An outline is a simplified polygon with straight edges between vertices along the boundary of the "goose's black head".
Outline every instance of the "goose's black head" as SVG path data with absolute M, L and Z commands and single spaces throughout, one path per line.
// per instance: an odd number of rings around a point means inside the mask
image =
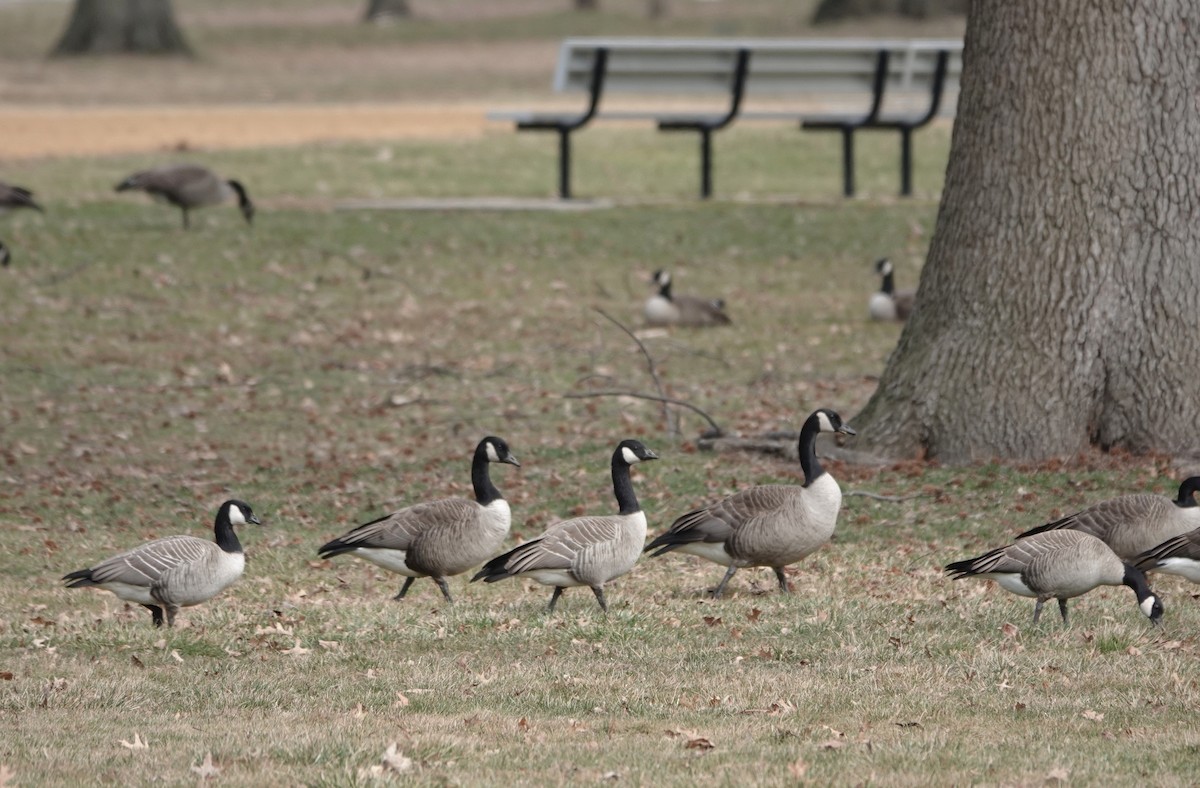
M 625 465 L 632 465 L 643 461 L 659 459 L 658 455 L 639 441 L 632 439 L 622 440 L 614 454 L 614 462 L 618 461 Z
M 486 455 L 489 462 L 494 462 L 505 463 L 520 467 L 520 464 L 516 457 L 511 452 L 507 444 L 503 439 L 493 436 L 487 436 L 480 442 L 479 447 Z
M 1174 502 L 1178 506 L 1182 508 L 1192 507 L 1196 507 L 1198 504 L 1195 496 L 1197 491 L 1200 491 L 1200 476 L 1193 476 L 1184 480 L 1181 484 L 1179 488 L 1177 497 Z
M 248 523 L 261 524 L 249 505 L 240 500 L 232 499 L 223 503 L 218 511 L 217 518 L 218 523 L 225 522 L 235 526 Z
M 239 181 L 233 180 L 228 180 L 227 182 L 237 195 L 239 203 L 239 208 L 248 224 L 252 224 L 256 209 L 253 203 L 249 198 L 246 189 Z
M 877 273 L 882 276 L 886 276 L 894 271 L 893 265 L 889 258 L 881 258 L 875 262 L 875 269 Z
M 847 424 L 845 424 L 839 414 L 830 409 L 820 408 L 812 413 L 807 421 L 806 426 L 812 425 L 816 432 L 823 432 L 840 433 L 853 436 L 858 433 Z

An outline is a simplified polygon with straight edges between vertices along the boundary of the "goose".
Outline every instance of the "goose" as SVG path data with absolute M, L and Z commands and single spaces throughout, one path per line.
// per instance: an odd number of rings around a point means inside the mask
M 647 532 L 647 519 L 636 498 L 630 475 L 630 467 L 640 462 L 658 459 L 658 455 L 637 440 L 628 439 L 619 443 L 612 456 L 611 470 L 614 492 L 620 510 L 614 515 L 583 516 L 555 523 L 540 536 L 488 561 L 472 579 L 492 583 L 510 577 L 528 577 L 542 584 L 555 587 L 546 612 L 551 614 L 566 587 L 589 586 L 603 612 L 608 610 L 603 588 L 605 583 L 630 571 L 640 556 Z
M 915 290 L 896 290 L 894 284 L 894 266 L 888 258 L 882 258 L 875 263 L 876 272 L 882 277 L 881 289 L 871 295 L 868 305 L 868 309 L 871 319 L 879 321 L 905 321 L 911 313 L 915 302 Z
M 318 552 L 322 558 L 351 554 L 407 578 L 394 600 L 402 600 L 417 577 L 430 577 L 441 591 L 447 603 L 454 603 L 445 579 L 480 564 L 500 548 L 511 527 L 511 509 L 489 477 L 489 463 L 504 463 L 521 467 L 503 439 L 490 435 L 480 441 L 473 455 L 471 475 L 475 499 L 447 498 L 416 504 L 359 526 L 322 546 Z
M 0 213 L 21 208 L 28 208 L 40 212 L 44 212 L 42 208 L 33 198 L 33 192 L 29 189 L 0 181 Z
M 190 164 L 172 164 L 134 173 L 115 186 L 115 191 L 140 190 L 180 208 L 182 212 L 183 229 L 189 228 L 189 210 L 222 203 L 236 195 L 239 207 L 247 223 L 251 223 L 256 209 L 242 184 L 235 180 L 223 180 L 206 167 Z
M 150 610 L 154 626 L 162 627 L 165 608 L 167 626 L 171 627 L 180 608 L 199 604 L 210 599 L 239 579 L 244 570 L 245 555 L 233 527 L 248 523 L 261 524 L 249 505 L 239 500 L 228 500 L 221 505 L 216 516 L 213 542 L 191 536 L 179 535 L 157 539 L 107 559 L 91 567 L 71 572 L 62 578 L 69 588 L 98 587 L 113 593 L 120 599 L 137 603 Z
M 979 577 L 995 580 L 1005 590 L 1018 595 L 1037 598 L 1033 620 L 1036 626 L 1044 601 L 1057 597 L 1064 628 L 1068 625 L 1067 600 L 1086 593 L 1100 585 L 1126 585 L 1134 590 L 1140 608 L 1153 624 L 1158 624 L 1163 614 L 1163 605 L 1150 588 L 1144 571 L 1124 561 L 1101 540 L 1083 531 L 1062 530 L 1044 532 L 1025 537 L 977 557 L 948 564 L 944 569 L 952 578 Z
M 804 477 L 803 485 L 758 485 L 733 494 L 716 503 L 687 513 L 675 520 L 668 530 L 645 547 L 654 557 L 673 551 L 694 555 L 727 567 L 726 573 L 711 594 L 718 599 L 734 574 L 740 567 L 763 566 L 773 568 L 782 593 L 789 592 L 783 567 L 798 562 L 824 545 L 834 532 L 841 502 L 841 491 L 835 479 L 823 469 L 815 453 L 815 441 L 819 433 L 857 434 L 836 412 L 823 408 L 814 411 L 804 422 L 798 442 L 798 454 Z
M 11 253 L 10 251 L 3 241 L 0 241 L 0 267 L 8 267 L 11 261 Z
M 1018 539 L 1054 530 L 1071 529 L 1088 533 L 1101 539 L 1123 560 L 1131 561 L 1143 553 L 1171 538 L 1200 527 L 1200 510 L 1195 495 L 1200 488 L 1200 475 L 1184 479 L 1180 485 L 1175 499 L 1153 494 L 1124 495 L 1098 503 L 1088 508 L 1060 519 L 1029 530 L 1019 535 Z
M 654 272 L 650 281 L 659 288 L 657 293 L 645 302 L 643 310 L 644 319 L 648 325 L 655 326 L 677 325 L 686 326 L 705 326 L 728 325 L 732 321 L 724 311 L 725 305 L 723 299 L 708 299 L 686 295 L 673 295 L 672 290 L 672 282 L 670 273 L 661 269 Z
M 1200 583 L 1200 528 L 1167 540 L 1137 556 L 1133 563 L 1145 572 L 1157 571 L 1181 576 L 1194 583 Z

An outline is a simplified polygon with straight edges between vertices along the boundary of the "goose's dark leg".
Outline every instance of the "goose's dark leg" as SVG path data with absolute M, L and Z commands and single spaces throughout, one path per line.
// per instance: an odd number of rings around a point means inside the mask
M 164 622 L 162 608 L 156 605 L 143 604 L 142 606 L 151 611 L 153 626 L 161 628 Z
M 396 600 L 400 600 L 404 598 L 410 587 L 416 579 L 413 577 L 407 577 L 402 587 L 398 593 L 393 599 Z
M 445 598 L 446 602 L 452 604 L 453 602 L 448 586 L 444 578 L 436 576 L 432 577 L 432 578 L 439 588 Z
M 785 575 L 783 567 L 774 567 L 773 569 L 779 583 L 779 588 L 782 593 L 792 593 Z
M 166 622 L 168 627 L 173 628 L 175 619 L 180 607 L 176 605 L 165 604 Z
M 547 609 L 547 613 L 553 613 L 557 602 L 563 591 L 562 587 L 555 586 Z
M 598 586 L 592 586 L 591 588 L 602 610 L 607 614 L 607 605 L 602 587 Z
M 1034 615 L 1033 620 L 1033 624 L 1036 625 L 1039 619 L 1042 608 L 1044 601 L 1041 597 L 1038 597 L 1036 603 Z
M 737 570 L 736 566 L 731 564 L 728 569 L 723 578 L 715 589 L 714 588 L 710 596 L 714 599 L 720 598 L 721 595 L 727 583 Z
M 1063 622 L 1064 628 L 1068 627 L 1068 616 L 1067 599 L 1059 598 L 1058 603 Z

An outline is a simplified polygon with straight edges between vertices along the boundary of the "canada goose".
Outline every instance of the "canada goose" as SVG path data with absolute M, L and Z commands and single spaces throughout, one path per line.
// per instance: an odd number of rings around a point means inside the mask
M 501 462 L 521 467 L 504 440 L 490 435 L 479 442 L 474 452 L 471 473 L 475 499 L 447 498 L 416 504 L 362 525 L 323 545 L 318 551 L 322 559 L 348 553 L 407 577 L 395 600 L 403 599 L 416 577 L 431 577 L 449 604 L 453 602 L 445 577 L 462 573 L 484 561 L 499 549 L 510 530 L 511 520 L 510 507 L 490 479 L 489 463 Z
M 695 555 L 729 568 L 712 594 L 717 599 L 739 567 L 763 566 L 773 568 L 782 592 L 789 591 L 783 567 L 798 562 L 824 545 L 834 532 L 841 501 L 841 492 L 836 480 L 822 468 L 815 451 L 816 436 L 823 432 L 857 434 L 835 411 L 823 408 L 813 412 L 805 421 L 798 442 L 799 459 L 805 477 L 803 485 L 760 485 L 743 490 L 709 506 L 686 513 L 677 519 L 668 530 L 644 548 L 655 556 L 674 551 Z
M 247 222 L 251 223 L 256 209 L 242 184 L 235 180 L 223 180 L 206 167 L 189 164 L 172 164 L 134 173 L 118 184 L 114 191 L 140 190 L 180 208 L 182 212 L 183 228 L 189 228 L 189 209 L 219 204 L 236 195 L 240 209 Z
M 976 576 L 994 580 L 1005 590 L 1018 595 L 1037 598 L 1033 622 L 1037 623 L 1044 601 L 1057 597 L 1064 627 L 1068 624 L 1067 600 L 1086 593 L 1100 585 L 1126 585 L 1134 590 L 1141 610 L 1156 625 L 1163 615 L 1163 605 L 1149 587 L 1145 573 L 1133 565 L 1124 562 L 1100 539 L 1080 531 L 1063 530 L 1045 532 L 1018 539 L 1013 543 L 990 551 L 978 557 L 948 564 L 944 569 L 954 579 Z
M 1150 494 L 1124 495 L 1098 503 L 1084 510 L 1019 534 L 1018 539 L 1053 530 L 1071 529 L 1088 533 L 1104 541 L 1122 560 L 1132 561 L 1139 555 L 1171 538 L 1200 527 L 1200 510 L 1195 495 L 1200 488 L 1200 476 L 1185 479 L 1180 485 L 1176 499 Z
M 154 540 L 107 559 L 89 568 L 69 573 L 62 578 L 70 588 L 94 586 L 110 591 L 121 599 L 140 604 L 150 610 L 155 627 L 162 627 L 165 607 L 167 627 L 173 626 L 178 609 L 206 601 L 234 583 L 243 573 L 245 562 L 243 550 L 233 526 L 260 522 L 246 503 L 230 499 L 220 506 L 215 521 L 215 542 L 184 535 L 170 536 Z
M 645 302 L 643 312 L 646 323 L 653 326 L 677 325 L 686 326 L 710 326 L 730 324 L 731 320 L 724 311 L 725 305 L 723 299 L 708 299 L 686 295 L 673 295 L 671 275 L 666 270 L 656 270 L 650 281 L 659 288 L 657 293 Z
M 0 213 L 21 208 L 28 208 L 40 212 L 44 212 L 42 208 L 33 198 L 33 192 L 23 187 L 7 184 L 0 180 Z
M 889 259 L 884 258 L 877 261 L 875 265 L 876 272 L 882 277 L 881 289 L 871 295 L 868 306 L 870 316 L 873 320 L 888 321 L 905 321 L 911 314 L 915 300 L 915 290 L 896 290 L 894 284 L 894 268 Z
M 643 461 L 659 459 L 657 455 L 637 440 L 624 440 L 616 448 L 611 459 L 611 474 L 619 511 L 616 515 L 579 517 L 554 524 L 540 536 L 488 561 L 472 579 L 491 583 L 510 577 L 527 577 L 555 588 L 546 611 L 551 614 L 565 587 L 586 586 L 591 588 L 602 610 L 608 612 L 602 585 L 630 571 L 640 555 L 646 537 L 647 519 L 636 498 L 630 475 L 630 466 Z
M 1200 583 L 1200 529 L 1196 529 L 1170 539 L 1140 554 L 1134 561 L 1135 566 L 1144 571 L 1160 571 L 1165 573 L 1179 575 L 1195 583 Z

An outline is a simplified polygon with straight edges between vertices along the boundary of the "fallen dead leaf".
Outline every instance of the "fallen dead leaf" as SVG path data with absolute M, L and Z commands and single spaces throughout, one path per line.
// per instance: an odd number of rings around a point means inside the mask
M 291 648 L 280 651 L 280 653 L 284 655 L 297 656 L 310 653 L 310 649 L 305 648 L 300 645 L 300 640 L 297 638 L 293 647 Z
M 413 769 L 414 763 L 411 758 L 406 757 L 400 752 L 396 743 L 391 743 L 381 758 L 384 767 L 398 774 L 405 774 L 409 772 Z
M 1070 775 L 1070 770 L 1062 767 L 1056 767 L 1048 772 L 1045 778 L 1045 782 L 1067 782 Z
M 830 739 L 820 744 L 819 747 L 826 750 L 834 750 L 839 749 L 845 746 L 845 740 L 834 738 L 836 739 Z
M 5 764 L 0 764 L 0 788 L 7 788 L 16 776 L 15 772 L 11 771 Z
M 394 694 L 396 694 L 397 699 L 393 706 L 406 707 L 410 704 L 410 700 L 406 695 L 398 691 Z
M 136 732 L 132 742 L 124 740 L 119 740 L 120 745 L 132 751 L 137 750 L 149 749 L 148 741 L 141 739 L 140 734 Z
M 216 777 L 220 773 L 221 769 L 213 764 L 211 752 L 206 752 L 203 760 L 200 765 L 193 764 L 189 769 L 199 775 L 201 781 Z
M 1015 638 L 1019 636 L 1019 628 L 1010 623 L 1004 623 L 1001 628 L 1001 632 L 1005 638 Z
M 1082 712 L 1081 715 L 1084 718 L 1095 722 L 1099 722 L 1103 721 L 1105 714 L 1089 709 Z
M 802 780 L 806 775 L 808 768 L 808 764 L 802 759 L 798 759 L 788 765 L 789 772 L 796 780 Z
M 708 616 L 704 616 L 703 619 L 704 623 L 710 627 L 718 626 L 722 621 L 721 617 Z

